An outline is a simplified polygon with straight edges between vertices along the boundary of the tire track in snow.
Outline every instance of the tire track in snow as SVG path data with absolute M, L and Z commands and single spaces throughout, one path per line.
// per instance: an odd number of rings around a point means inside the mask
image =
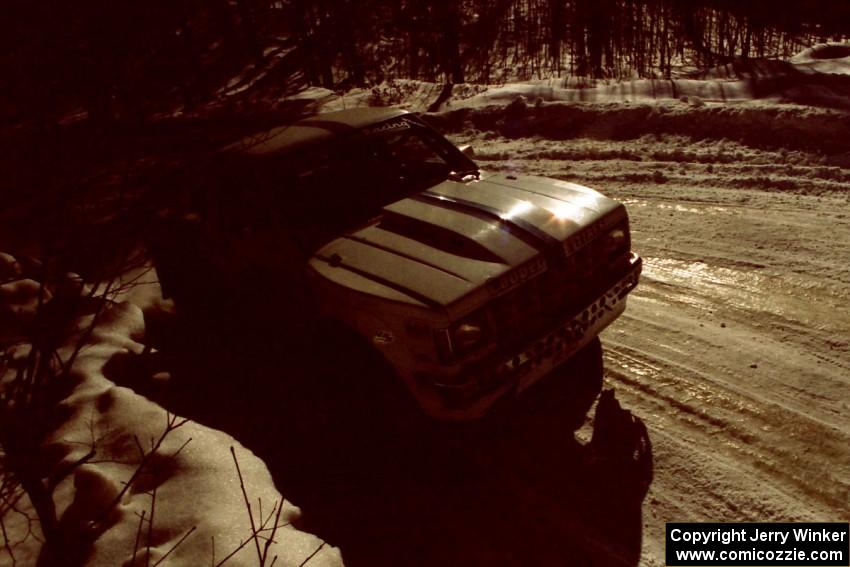
M 663 565 L 664 522 L 675 521 L 843 520 L 850 516 L 850 316 L 850 213 L 850 166 L 813 152 L 757 149 L 730 140 L 693 140 L 676 135 L 646 136 L 638 140 L 588 140 L 507 139 L 470 133 L 463 141 L 486 149 L 485 169 L 556 177 L 593 187 L 628 204 L 634 247 L 645 259 L 644 275 L 624 315 L 603 333 L 607 385 L 615 388 L 622 405 L 646 422 L 654 448 L 655 477 L 643 507 L 644 527 L 642 565 Z
M 663 447 L 667 441 L 680 446 L 674 452 L 688 452 L 701 462 L 698 469 L 715 467 L 733 472 L 721 475 L 735 483 L 757 484 L 748 490 L 747 501 L 772 502 L 779 497 L 793 506 L 776 506 L 771 517 L 778 520 L 800 505 L 800 493 L 805 495 L 810 514 L 828 518 L 830 510 L 846 507 L 850 488 L 845 467 L 836 473 L 831 467 L 801 469 L 799 459 L 809 451 L 811 439 L 818 439 L 821 453 L 840 454 L 846 450 L 847 435 L 837 435 L 826 425 L 811 422 L 804 416 L 781 406 L 767 412 L 759 410 L 757 405 L 715 385 L 708 387 L 700 383 L 705 376 L 697 374 L 685 381 L 680 377 L 692 371 L 665 361 L 660 367 L 654 366 L 626 346 L 608 343 L 606 347 L 607 376 L 619 393 L 631 398 L 633 411 L 644 418 L 652 432 L 667 437 L 665 443 L 655 438 L 655 447 Z M 650 382 L 668 369 L 677 372 L 677 381 L 656 387 Z M 710 498 L 723 500 L 730 486 L 723 486 Z M 696 471 L 689 471 L 677 482 L 691 482 Z M 743 505 L 739 502 L 728 509 L 738 509 Z M 680 392 L 683 388 L 689 392 L 683 396 Z M 749 517 L 753 521 L 765 518 Z
M 616 334 L 608 333 L 605 338 L 607 370 L 612 378 L 644 393 L 657 411 L 660 404 L 676 421 L 709 436 L 720 436 L 712 441 L 717 447 L 733 450 L 729 458 L 747 460 L 770 468 L 782 482 L 790 482 L 810 497 L 816 497 L 829 506 L 850 508 L 850 460 L 847 455 L 850 434 L 845 415 L 824 409 L 814 414 L 810 399 L 796 396 L 794 390 L 775 383 L 772 374 L 749 372 L 745 361 L 738 363 L 731 354 L 729 364 L 723 366 L 704 362 L 708 352 L 730 352 L 709 338 L 693 337 L 688 338 L 690 352 L 668 348 L 665 343 L 674 342 L 675 331 L 666 330 L 652 318 L 627 312 Z M 800 456 L 811 452 L 815 447 L 824 461 L 809 463 L 801 462 Z

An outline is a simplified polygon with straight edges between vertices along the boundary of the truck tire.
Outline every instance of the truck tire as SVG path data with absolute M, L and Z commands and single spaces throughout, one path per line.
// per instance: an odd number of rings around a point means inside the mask
M 369 343 L 353 331 L 334 323 L 323 323 L 317 334 L 318 339 L 317 358 L 319 365 L 317 374 L 318 388 L 322 393 L 320 403 L 325 406 L 322 411 L 332 411 L 335 415 L 329 417 L 336 427 L 348 429 L 346 433 L 368 437 L 372 442 L 389 441 L 381 438 L 389 431 L 393 437 L 405 436 L 400 432 L 419 426 L 426 419 L 401 380 L 380 353 Z
M 523 412 L 530 415 L 551 418 L 557 422 L 557 427 L 562 430 L 568 429 L 573 431 L 581 427 L 588 412 L 601 391 L 603 374 L 602 344 L 597 336 L 567 360 L 557 367 L 547 376 L 523 393 L 521 403 Z

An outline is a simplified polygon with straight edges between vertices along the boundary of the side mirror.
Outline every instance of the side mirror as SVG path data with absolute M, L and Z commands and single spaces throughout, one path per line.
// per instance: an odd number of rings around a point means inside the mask
M 465 146 L 460 146 L 458 149 L 460 150 L 462 154 L 469 158 L 473 158 L 475 154 L 473 147 L 470 145 L 463 145 Z

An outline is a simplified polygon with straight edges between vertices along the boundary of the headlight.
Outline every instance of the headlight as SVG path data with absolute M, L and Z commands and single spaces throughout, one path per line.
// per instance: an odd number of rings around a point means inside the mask
M 437 339 L 438 348 L 442 360 L 447 361 L 460 355 L 470 352 L 486 343 L 489 337 L 489 328 L 486 318 L 483 313 L 475 313 L 460 320 L 447 329 L 438 332 Z
M 628 251 L 629 245 L 629 235 L 627 229 L 622 227 L 620 228 L 615 228 L 608 233 L 606 243 L 606 249 L 609 260 L 614 259 L 618 256 Z
M 467 352 L 482 342 L 485 335 L 482 325 L 477 324 L 473 322 L 464 322 L 453 327 L 450 331 L 451 346 L 455 353 Z

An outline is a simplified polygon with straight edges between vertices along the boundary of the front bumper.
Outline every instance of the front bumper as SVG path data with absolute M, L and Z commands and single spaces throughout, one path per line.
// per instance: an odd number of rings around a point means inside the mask
M 600 294 L 577 313 L 567 317 L 510 356 L 495 355 L 462 372 L 468 376 L 467 380 L 453 380 L 454 384 L 442 384 L 438 380 L 428 385 L 429 391 L 423 409 L 436 419 L 458 421 L 479 418 L 498 400 L 504 396 L 518 394 L 542 378 L 585 346 L 620 315 L 625 310 L 627 294 L 637 285 L 642 266 L 642 259 L 632 252 L 626 267 L 612 279 L 605 292 Z

